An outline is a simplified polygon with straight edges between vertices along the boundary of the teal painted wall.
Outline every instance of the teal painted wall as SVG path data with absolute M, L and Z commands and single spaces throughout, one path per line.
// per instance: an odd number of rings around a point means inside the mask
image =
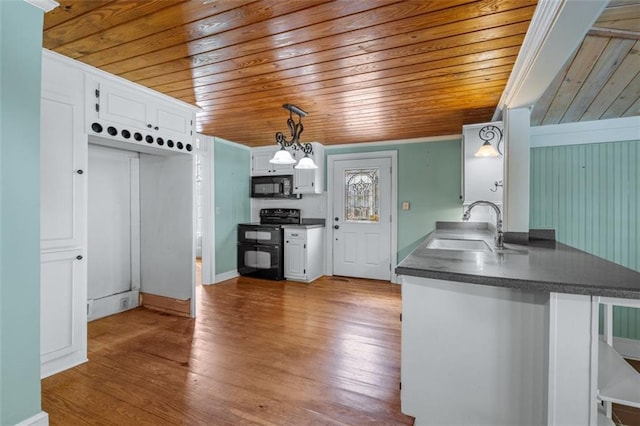
M 40 171 L 39 153 L 40 137 L 40 84 L 43 12 L 21 0 L 2 0 L 0 6 L 0 268 L 0 425 L 11 425 L 40 413 L 40 207 L 39 175 Z
M 461 141 L 457 139 L 431 142 L 380 145 L 359 147 L 355 146 L 334 148 L 326 147 L 325 155 L 393 150 L 397 150 L 398 162 L 398 228 L 397 242 L 398 246 L 397 261 L 399 262 L 413 250 L 435 226 L 435 221 L 461 221 L 462 205 L 460 200 L 461 186 Z M 401 210 L 402 201 L 410 201 L 410 210 Z
M 237 270 L 237 254 L 236 250 L 237 238 L 237 224 L 250 222 L 251 218 L 250 211 L 250 168 L 251 154 L 249 150 L 240 145 L 222 141 L 217 138 L 214 143 L 215 199 L 216 212 L 215 219 L 215 243 L 216 251 L 215 256 L 216 274 Z
M 569 245 L 635 270 L 640 271 L 640 182 L 640 140 L 594 144 L 536 148 L 531 149 L 531 169 L 530 224 L 532 228 L 555 228 L 558 240 Z M 614 336 L 640 340 L 640 310 L 636 309 L 616 307 L 614 311 Z

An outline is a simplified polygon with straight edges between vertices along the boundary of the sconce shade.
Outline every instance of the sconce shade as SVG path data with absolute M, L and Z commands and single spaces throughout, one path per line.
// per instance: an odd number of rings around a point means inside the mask
M 311 158 L 306 155 L 298 162 L 298 164 L 293 168 L 298 169 L 315 169 L 319 168 L 315 164 Z
M 485 141 L 483 144 L 474 155 L 476 157 L 496 157 L 500 155 L 497 150 L 493 147 L 489 141 Z
M 281 149 L 277 151 L 273 158 L 269 160 L 270 163 L 275 164 L 294 164 L 297 162 L 296 161 L 289 152 L 282 147 Z

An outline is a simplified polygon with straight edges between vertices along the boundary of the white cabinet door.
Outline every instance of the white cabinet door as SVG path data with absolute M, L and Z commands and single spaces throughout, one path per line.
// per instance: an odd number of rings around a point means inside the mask
M 494 148 L 498 148 L 502 151 L 503 144 L 501 135 L 503 130 L 503 123 L 499 122 L 487 123 L 465 126 L 463 127 L 464 177 L 463 199 L 465 203 L 469 203 L 480 200 L 490 201 L 496 203 L 502 203 L 503 193 L 503 186 L 496 186 L 496 183 L 502 184 L 503 178 L 503 156 L 495 157 L 475 157 L 474 155 L 484 142 L 483 137 L 486 139 L 489 135 L 480 135 L 481 130 L 486 126 L 494 126 L 500 131 L 495 133 L 496 138 L 490 140 Z
M 86 145 L 82 143 L 82 129 L 81 125 L 82 109 L 72 98 L 43 90 L 41 104 L 41 250 L 76 248 L 83 244 L 84 217 L 83 212 L 86 175 Z
M 86 361 L 86 262 L 81 249 L 41 254 L 41 376 L 45 377 Z
M 318 167 L 317 169 L 294 169 L 294 193 L 301 194 L 320 194 L 323 192 L 324 180 L 324 148 L 320 143 L 312 143 L 313 149 L 313 153 L 309 155 Z M 298 152 L 297 155 L 298 160 L 304 157 L 304 153 Z
M 152 128 L 153 126 L 148 111 L 148 100 L 143 96 L 133 90 L 127 90 L 107 83 L 101 82 L 98 86 L 98 94 L 97 98 L 98 108 L 98 116 L 101 120 L 131 126 L 138 128 Z
M 271 147 L 254 149 L 252 153 L 252 165 L 251 172 L 252 176 L 277 175 L 292 175 L 294 172 L 293 164 L 273 164 L 268 161 L 272 159 L 279 147 L 275 146 Z
M 252 154 L 252 167 L 251 174 L 254 176 L 259 176 L 272 174 L 271 169 L 272 171 L 271 165 L 269 161 L 273 156 L 273 152 L 270 150 L 254 150 Z
M 306 232 L 304 229 L 298 230 L 285 229 L 284 238 L 285 236 L 285 250 L 284 254 L 285 270 L 285 278 L 306 280 Z
M 182 137 L 185 138 L 192 135 L 192 120 L 189 114 L 187 114 L 183 111 L 164 104 L 151 104 L 151 122 L 154 123 L 154 129 L 158 131 L 161 134 L 166 134 L 173 135 L 178 138 Z M 182 140 L 183 143 L 189 140 Z

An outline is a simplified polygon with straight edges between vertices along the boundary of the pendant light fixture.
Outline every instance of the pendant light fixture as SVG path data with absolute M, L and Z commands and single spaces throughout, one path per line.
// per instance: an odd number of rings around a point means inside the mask
M 503 135 L 501 130 L 497 127 L 493 125 L 488 125 L 480 128 L 479 135 L 480 139 L 484 141 L 482 145 L 474 155 L 476 157 L 497 157 L 503 154 L 499 151 L 499 144 L 501 143 Z M 497 150 L 490 142 L 496 140 L 497 138 L 496 144 Z
M 277 132 L 275 135 L 276 142 L 281 148 L 276 153 L 273 158 L 268 161 L 274 164 L 295 164 L 296 162 L 291 153 L 285 149 L 290 147 L 294 150 L 298 150 L 305 154 L 305 155 L 294 168 L 299 169 L 318 169 L 309 154 L 313 154 L 313 146 L 309 143 L 301 144 L 300 137 L 304 129 L 301 118 L 307 115 L 305 111 L 292 104 L 284 104 L 283 107 L 289 111 L 290 115 L 287 121 L 287 125 L 291 134 L 291 139 L 288 140 L 282 132 Z M 297 114 L 298 118 L 297 124 L 293 118 L 293 114 Z

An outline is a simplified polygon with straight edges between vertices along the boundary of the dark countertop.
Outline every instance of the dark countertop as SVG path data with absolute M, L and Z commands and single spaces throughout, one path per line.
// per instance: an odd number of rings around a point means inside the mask
M 571 247 L 554 241 L 530 241 L 528 245 L 506 244 L 504 250 L 496 249 L 493 240 L 493 233 L 487 224 L 467 223 L 439 222 L 435 231 L 428 235 L 426 240 L 399 264 L 395 270 L 397 274 L 503 287 L 566 293 L 640 299 L 640 273 Z M 447 250 L 426 248 L 427 244 L 434 238 L 471 239 L 484 240 L 492 248 L 493 252 Z

